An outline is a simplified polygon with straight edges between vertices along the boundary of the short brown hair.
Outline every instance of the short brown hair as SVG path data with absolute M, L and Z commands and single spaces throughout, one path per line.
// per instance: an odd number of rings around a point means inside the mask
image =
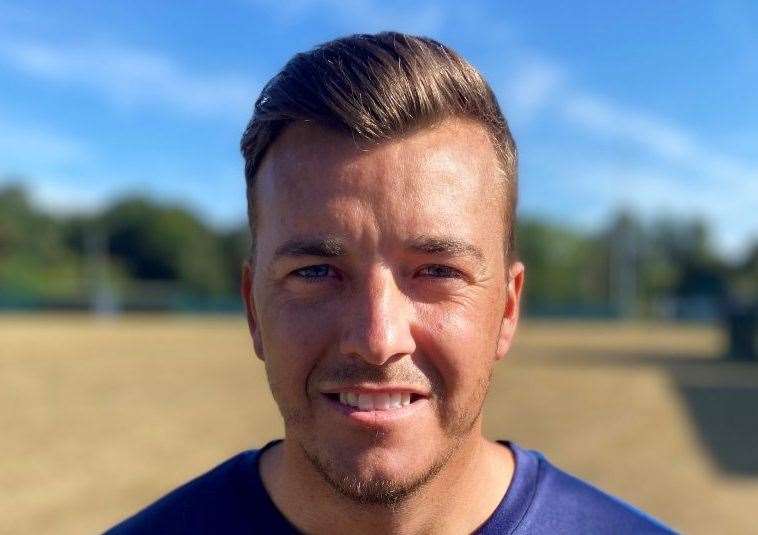
M 374 35 L 360 34 L 329 41 L 307 52 L 296 54 L 264 88 L 255 104 L 254 113 L 242 137 L 241 150 L 244 158 L 249 221 L 255 245 L 255 205 L 254 192 L 255 176 L 268 148 L 287 126 L 295 122 L 309 121 L 345 134 L 361 141 L 379 143 L 398 138 L 415 130 L 451 118 L 467 118 L 484 126 L 498 155 L 504 185 L 505 203 L 505 254 L 511 258 L 515 249 L 515 213 L 517 198 L 517 150 L 508 126 L 492 90 L 479 71 L 452 49 L 432 39 L 393 32 L 383 32 Z

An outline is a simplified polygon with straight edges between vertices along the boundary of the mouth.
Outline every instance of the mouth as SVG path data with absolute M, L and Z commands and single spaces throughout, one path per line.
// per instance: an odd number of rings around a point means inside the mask
M 396 390 L 381 392 L 368 392 L 364 390 L 347 390 L 345 391 L 324 393 L 325 396 L 334 403 L 338 403 L 346 408 L 363 412 L 372 412 L 400 410 L 424 399 L 423 395 L 406 390 Z

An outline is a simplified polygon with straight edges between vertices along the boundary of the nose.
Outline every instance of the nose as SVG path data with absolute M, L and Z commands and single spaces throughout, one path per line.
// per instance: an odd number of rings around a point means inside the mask
M 350 297 L 350 306 L 346 307 L 343 323 L 344 328 L 340 342 L 340 351 L 343 355 L 357 357 L 370 364 L 381 365 L 394 357 L 413 354 L 416 348 L 415 341 L 411 332 L 413 313 L 411 302 L 398 286 L 394 276 L 389 269 L 376 269 L 369 274 L 360 286 L 355 288 Z

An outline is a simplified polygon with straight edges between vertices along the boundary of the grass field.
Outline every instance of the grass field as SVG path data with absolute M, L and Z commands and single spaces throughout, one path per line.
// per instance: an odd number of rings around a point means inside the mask
M 244 321 L 236 317 L 134 317 L 100 320 L 85 316 L 0 316 L 0 533 L 97 533 L 179 484 L 241 450 L 261 445 L 283 433 L 278 415 L 269 395 L 261 363 L 253 357 Z M 493 438 L 509 439 L 542 451 L 556 464 L 649 511 L 678 530 L 689 533 L 757 533 L 758 519 L 758 366 L 717 361 L 722 346 L 718 331 L 710 328 L 659 324 L 563 323 L 525 321 L 509 358 L 499 366 L 486 408 L 485 431 Z

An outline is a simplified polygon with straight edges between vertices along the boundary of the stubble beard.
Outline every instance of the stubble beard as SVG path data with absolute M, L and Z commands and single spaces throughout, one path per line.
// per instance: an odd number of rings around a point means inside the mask
M 447 409 L 456 416 L 444 429 L 445 435 L 449 440 L 449 444 L 421 473 L 406 479 L 395 479 L 379 477 L 363 480 L 354 473 L 341 469 L 331 458 L 321 455 L 302 440 L 296 441 L 304 455 L 328 485 L 340 495 L 359 505 L 373 505 L 394 509 L 416 494 L 439 475 L 459 449 L 479 420 L 492 375 L 491 371 L 489 376 L 480 382 L 479 387 L 471 397 L 472 401 L 467 405 L 471 410 L 456 410 L 455 406 Z
M 450 448 L 437 459 L 421 474 L 412 479 L 400 481 L 387 478 L 362 479 L 353 474 L 341 470 L 329 459 L 322 459 L 316 454 L 310 451 L 300 442 L 299 444 L 304 454 L 324 480 L 341 496 L 361 505 L 373 505 L 386 507 L 391 509 L 401 504 L 431 481 L 440 473 L 457 449 L 457 445 Z

